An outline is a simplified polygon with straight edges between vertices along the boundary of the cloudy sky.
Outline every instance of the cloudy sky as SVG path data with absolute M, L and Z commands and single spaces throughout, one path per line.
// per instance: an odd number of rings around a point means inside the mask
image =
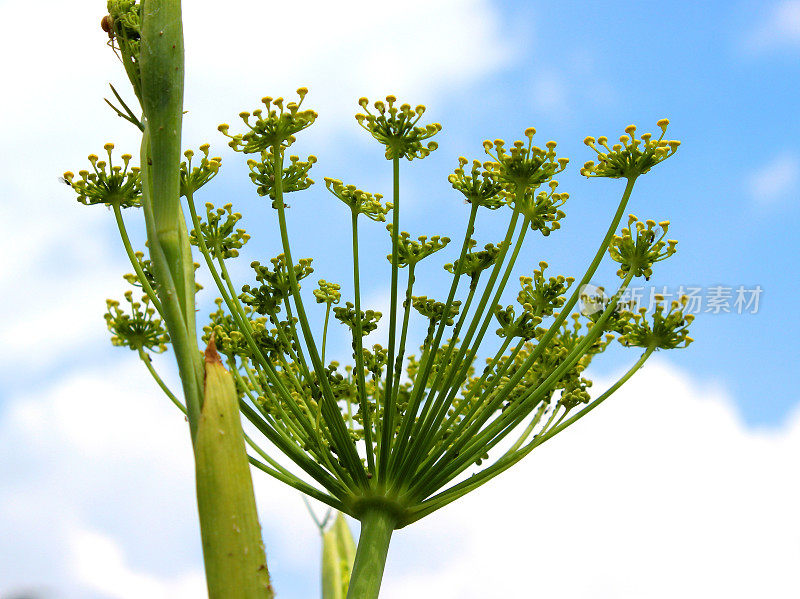
M 631 121 L 647 131 L 662 117 L 671 118 L 670 136 L 684 142 L 678 154 L 638 182 L 630 210 L 643 218 L 669 219 L 679 252 L 660 267 L 642 294 L 693 289 L 700 301 L 691 349 L 658 356 L 608 403 L 487 487 L 395 536 L 382 597 L 468 598 L 541 596 L 558 598 L 797 597 L 800 590 L 795 568 L 800 558 L 800 484 L 794 475 L 800 450 L 800 411 L 795 381 L 798 281 L 795 263 L 800 184 L 797 83 L 800 72 L 800 2 L 562 2 L 466 0 L 409 0 L 403 3 L 196 1 L 185 6 L 187 69 L 185 146 L 211 141 L 225 167 L 204 200 L 235 203 L 254 239 L 233 273 L 246 283 L 248 262 L 277 254 L 273 214 L 251 187 L 240 159 L 228 151 L 215 127 L 269 95 L 289 95 L 302 84 L 312 89 L 307 101 L 321 116 L 297 145 L 297 152 L 319 156 L 315 178 L 333 176 L 388 195 L 391 174 L 380 150 L 353 121 L 357 97 L 395 94 L 404 101 L 427 104 L 431 120 L 444 124 L 439 150 L 423 162 L 403 166 L 404 226 L 414 234 L 459 235 L 467 215 L 445 180 L 459 156 L 480 157 L 483 138 L 515 139 L 531 124 L 573 161 L 559 181 L 571 197 L 561 232 L 529 246 L 520 262 L 520 275 L 545 258 L 558 273 L 580 275 L 617 203 L 621 182 L 581 179 L 576 170 L 591 154 L 581 141 L 587 135 L 619 135 Z M 122 295 L 127 265 L 110 214 L 101 208 L 79 206 L 57 178 L 63 171 L 83 168 L 86 155 L 112 139 L 123 152 L 137 148 L 135 131 L 104 107 L 110 81 L 125 90 L 121 69 L 98 27 L 104 2 L 0 2 L 0 46 L 8 91 L 0 96 L 3 130 L 0 169 L 0 305 L 6 317 L 0 321 L 0 598 L 112 599 L 201 597 L 204 590 L 188 437 L 184 421 L 152 384 L 132 354 L 110 346 L 102 317 L 106 297 Z M 318 534 L 297 494 L 256 473 L 259 507 L 275 586 L 283 599 L 306 599 L 318 594 Z M 290 199 L 297 255 L 314 256 L 317 278 L 346 281 L 349 229 L 339 206 L 318 187 Z M 599 390 L 634 357 L 616 349 L 593 368 Z M 366 265 L 385 272 L 386 231 L 365 232 Z M 366 287 L 366 305 L 380 309 L 389 303 L 383 278 L 377 275 Z M 482 243 L 497 240 L 501 223 L 490 219 L 478 227 Z M 760 290 L 758 306 L 736 304 L 739 290 Z M 441 280 L 430 273 L 422 277 L 428 296 L 440 293 Z M 157 363 L 170 384 L 177 386 L 169 355 Z M 615 267 L 606 264 L 595 283 L 613 284 Z M 344 337 L 333 340 L 333 351 L 348 355 Z

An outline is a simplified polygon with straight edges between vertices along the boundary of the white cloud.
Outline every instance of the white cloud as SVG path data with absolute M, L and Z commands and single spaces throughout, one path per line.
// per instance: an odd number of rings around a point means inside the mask
M 199 542 L 194 523 L 190 443 L 183 418 L 156 390 L 131 353 L 127 362 L 108 363 L 108 370 L 77 371 L 45 387 L 31 385 L 26 393 L 5 399 L 0 417 L 0 507 L 0 554 L 5 556 L 0 568 L 0 596 L 14 588 L 57 588 L 63 597 L 89 597 L 88 590 L 102 591 L 101 597 L 120 597 L 101 590 L 108 574 L 98 565 L 92 570 L 87 552 L 105 543 L 119 546 L 105 556 L 118 572 L 129 571 L 130 579 L 162 581 L 166 590 L 183 584 L 197 573 L 195 541 Z
M 761 21 L 746 39 L 748 50 L 757 51 L 786 46 L 800 47 L 800 0 L 786 0 L 771 5 Z
M 319 127 L 324 130 L 345 128 L 363 138 L 353 119 L 359 96 L 380 96 L 392 93 L 413 103 L 427 103 L 434 107 L 435 101 L 510 61 L 512 42 L 501 34 L 499 16 L 489 0 L 410 0 L 401 6 L 388 2 L 365 4 L 357 0 L 337 2 L 313 1 L 272 4 L 269 10 L 250 0 L 232 0 L 205 11 L 203 2 L 185 9 L 187 56 L 187 107 L 213 131 L 217 123 L 258 102 L 263 95 L 290 95 L 302 84 L 312 89 L 308 101 L 320 114 Z
M 760 205 L 770 205 L 785 199 L 792 192 L 797 192 L 800 179 L 800 160 L 795 154 L 786 152 L 778 155 L 751 175 L 748 181 L 748 187 L 751 197 Z
M 154 576 L 134 571 L 126 562 L 125 556 L 119 546 L 113 539 L 93 531 L 77 529 L 71 532 L 69 542 L 70 571 L 74 572 L 75 578 L 89 589 L 97 592 L 110 599 L 140 599 L 144 597 L 151 599 L 192 599 L 203 596 L 207 590 L 202 572 L 196 571 L 181 576 L 173 580 L 163 580 Z

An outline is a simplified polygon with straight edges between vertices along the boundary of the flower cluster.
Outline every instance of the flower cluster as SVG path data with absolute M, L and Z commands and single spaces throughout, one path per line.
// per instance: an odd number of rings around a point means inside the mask
M 452 326 L 454 317 L 458 315 L 461 303 L 457 300 L 451 303 L 449 307 L 444 303 L 422 296 L 412 296 L 412 306 L 419 314 L 428 319 L 431 324 L 438 323 L 444 319 L 446 325 Z
M 249 175 L 251 180 L 257 187 L 257 193 L 261 196 L 269 196 L 273 201 L 273 207 L 277 208 L 276 201 L 276 162 L 271 148 L 261 151 L 261 160 L 248 159 L 247 164 L 251 171 Z M 281 181 L 281 193 L 290 193 L 307 189 L 315 182 L 307 175 L 317 160 L 316 156 L 310 155 L 306 161 L 301 161 L 297 155 L 289 156 L 290 164 L 282 168 Z
M 692 314 L 683 314 L 682 307 L 686 305 L 687 297 L 682 297 L 680 301 L 671 301 L 669 310 L 665 312 L 664 300 L 663 296 L 657 296 L 658 301 L 652 314 L 652 325 L 647 318 L 647 309 L 643 307 L 636 313 L 632 315 L 632 321 L 623 328 L 623 333 L 619 338 L 620 343 L 627 347 L 639 347 L 653 349 L 673 349 L 681 347 L 687 347 L 693 340 L 689 335 L 688 327 L 695 318 Z
M 430 139 L 442 129 L 439 124 L 419 125 L 426 109 L 398 103 L 393 95 L 371 107 L 364 97 L 356 121 L 380 143 L 386 158 L 393 161 L 391 200 L 325 176 L 325 188 L 349 208 L 353 263 L 352 281 L 341 284 L 321 279 L 311 293 L 302 293 L 299 284 L 314 272 L 311 258 L 291 259 L 290 226 L 284 215 L 286 194 L 310 188 L 314 155 L 305 160 L 287 154 L 296 134 L 313 124 L 317 113 L 301 108 L 307 90 L 301 87 L 299 103 L 264 97 L 265 108 L 241 114 L 247 130 L 233 135 L 226 124 L 219 127 L 233 149 L 244 154 L 257 194 L 269 197 L 277 210 L 282 253 L 267 263 L 251 262 L 256 281 L 239 287 L 231 278 L 225 261 L 236 257 L 249 238 L 229 204 L 219 209 L 208 203 L 202 220 L 197 218 L 192 194 L 217 175 L 222 160 L 210 157 L 208 144 L 200 147 L 199 161 L 190 150 L 180 168 L 181 193 L 187 197 L 195 226 L 188 236 L 204 255 L 221 295 L 204 328 L 204 340 L 214 339 L 235 378 L 243 415 L 305 475 L 297 475 L 257 449 L 252 459 L 278 478 L 363 521 L 376 512 L 391 517 L 397 529 L 430 514 L 484 483 L 604 400 L 616 387 L 592 400 L 585 370 L 617 335 L 623 345 L 646 348 L 625 381 L 654 350 L 688 346 L 691 317 L 684 315 L 679 303 L 658 306 L 652 317 L 620 301 L 632 276 L 651 276 L 655 264 L 675 253 L 676 242 L 666 239 L 669 222 L 621 220 L 636 177 L 673 154 L 678 143 L 661 138 L 639 137 L 630 126 L 620 144 L 609 148 L 605 138 L 586 140 L 598 152 L 599 164 L 587 163 L 582 172 L 589 176 L 628 177 L 629 183 L 594 259 L 579 280 L 592 281 L 607 250 L 625 281 L 610 300 L 605 296 L 580 314 L 575 314 L 584 290 L 573 290 L 575 278 L 547 273 L 548 263 L 541 261 L 513 292 L 520 305 L 505 306 L 510 277 L 521 265 L 528 227 L 546 236 L 561 227 L 569 194 L 559 192 L 556 177 L 569 163 L 557 155 L 555 141 L 534 145 L 535 129 L 527 128 L 523 140 L 507 145 L 501 140 L 485 141 L 486 162 L 461 157 L 447 181 L 471 207 L 459 251 L 444 268 L 450 275 L 446 302 L 417 294 L 415 266 L 451 243 L 447 236 L 412 236 L 400 228 L 400 159 L 424 158 L 438 146 Z M 377 344 L 365 349 L 363 337 L 377 330 L 382 314 L 363 306 L 358 215 L 385 223 L 391 237 L 391 301 L 386 349 Z M 64 177 L 85 204 L 103 203 L 117 208 L 140 203 L 141 178 L 126 154 L 122 166 L 111 166 L 111 145 L 108 160 L 90 157 L 94 171 Z M 135 302 L 128 293 L 132 316 L 110 301 L 107 319 L 116 344 L 159 351 L 168 339 L 156 315 L 161 297 Z M 327 355 L 331 314 L 349 329 L 353 358 L 340 363 Z M 148 290 L 159 287 L 151 265 L 127 245 L 136 274 L 126 278 Z M 506 220 L 506 234 L 499 243 L 479 245 L 477 232 L 486 218 Z M 496 458 L 491 467 L 470 474 L 469 469 Z M 427 324 L 421 346 L 411 338 Z M 355 294 L 351 301 L 342 301 L 344 286 Z M 316 313 L 324 324 L 319 329 L 310 317 Z M 406 351 L 419 346 L 416 358 Z
M 341 298 L 341 285 L 321 279 L 318 283 L 319 288 L 313 291 L 313 294 L 317 303 L 334 304 L 338 304 Z
M 448 178 L 453 188 L 463 194 L 467 202 L 471 204 L 476 203 L 481 206 L 494 210 L 506 204 L 506 200 L 501 193 L 502 187 L 494 170 L 494 162 L 481 162 L 477 160 L 473 160 L 471 169 L 467 175 L 464 168 L 469 161 L 464 157 L 458 157 L 459 165 Z
M 526 341 L 535 337 L 537 333 L 537 327 L 542 321 L 542 317 L 525 308 L 520 316 L 516 318 L 514 307 L 510 305 L 504 309 L 499 305 L 495 305 L 494 314 L 500 325 L 500 327 L 496 332 L 499 337 L 504 338 L 514 338 L 519 337 Z
M 490 243 L 485 245 L 484 249 L 476 252 L 470 251 L 464 256 L 463 263 L 460 267 L 461 260 L 457 260 L 452 263 L 445 264 L 444 269 L 454 275 L 460 269 L 461 274 L 469 276 L 474 286 L 477 282 L 479 277 L 482 272 L 494 265 L 501 251 L 501 244 L 495 245 Z M 473 239 L 470 244 L 471 249 L 477 244 Z
M 333 178 L 325 177 L 324 181 L 328 190 L 336 197 L 348 206 L 353 212 L 367 216 L 370 219 L 377 222 L 381 222 L 385 221 L 385 216 L 391 208 L 391 204 L 382 204 L 381 201 L 383 197 L 381 194 L 373 194 L 357 189 L 355 185 L 350 184 L 346 185 L 341 181 Z
M 626 274 L 632 271 L 634 276 L 644 276 L 648 281 L 652 273 L 652 267 L 655 263 L 666 259 L 676 252 L 677 240 L 664 240 L 669 228 L 669 221 L 663 221 L 657 224 L 652 220 L 641 222 L 633 215 L 629 215 L 628 226 L 622 229 L 621 235 L 614 236 L 609 246 L 609 253 L 612 259 L 621 265 L 617 274 L 624 278 Z
M 222 208 L 216 209 L 212 203 L 206 203 L 206 220 L 199 223 L 200 232 L 206 245 L 217 257 L 226 259 L 238 256 L 238 252 L 251 237 L 243 229 L 234 227 L 241 220 L 242 214 L 232 212 L 232 204 L 227 204 Z M 199 245 L 199 239 L 197 230 L 192 230 L 190 234 L 190 244 Z
M 235 320 L 222 306 L 223 302 L 222 298 L 217 298 L 215 302 L 217 309 L 209 315 L 209 323 L 203 327 L 204 332 L 203 341 L 208 344 L 213 335 L 218 351 L 231 359 L 235 356 L 248 357 L 252 353 L 245 337 L 241 332 Z
M 272 267 L 262 265 L 257 261 L 252 261 L 251 266 L 256 274 L 256 279 L 262 286 L 266 286 L 272 293 L 282 299 L 288 297 L 291 293 L 291 285 L 287 262 L 284 254 L 281 254 L 270 260 Z M 293 267 L 296 280 L 299 281 L 305 278 L 314 272 L 311 258 L 305 258 L 299 260 Z
M 634 178 L 649 171 L 652 167 L 673 155 L 678 149 L 680 142 L 676 140 L 663 140 L 669 123 L 668 119 L 662 119 L 657 122 L 657 126 L 661 129 L 661 134 L 657 139 L 653 139 L 650 133 L 642 134 L 638 140 L 635 136 L 636 126 L 632 124 L 625 128 L 626 135 L 620 136 L 620 143 L 609 147 L 607 137 L 603 136 L 596 139 L 590 136 L 585 138 L 584 143 L 597 153 L 598 162 L 590 161 L 586 162 L 581 170 L 581 174 L 587 177 Z
M 386 96 L 386 104 L 382 101 L 375 101 L 374 107 L 377 112 L 373 113 L 368 109 L 369 99 L 362 97 L 358 102 L 366 114 L 360 113 L 356 115 L 356 119 L 361 127 L 367 131 L 377 140 L 386 147 L 385 156 L 388 160 L 405 157 L 410 161 L 416 158 L 423 158 L 427 156 L 439 146 L 434 140 L 423 146 L 423 142 L 438 133 L 442 128 L 439 123 L 429 124 L 423 127 L 417 124 L 426 110 L 424 106 L 419 105 L 414 109 L 408 104 L 396 105 L 397 101 L 396 96 Z
M 146 259 L 143 252 L 137 251 L 134 255 L 146 279 L 146 283 L 148 283 L 153 290 L 157 290 L 158 286 L 154 272 L 152 263 L 150 259 Z M 138 275 L 134 273 L 129 273 L 122 276 L 126 281 L 133 286 L 138 287 L 144 287 L 144 286 Z
M 530 224 L 531 229 L 540 231 L 546 237 L 552 232 L 560 228 L 560 220 L 566 216 L 561 208 L 569 197 L 569 193 L 559 193 L 555 191 L 558 185 L 558 181 L 552 180 L 548 183 L 550 192 L 527 189 L 522 195 L 514 198 L 513 203 L 514 209 L 523 214 Z
M 287 147 L 296 141 L 295 135 L 313 124 L 318 115 L 312 110 L 301 110 L 302 103 L 308 92 L 307 88 L 298 88 L 297 93 L 300 98 L 300 102 L 289 102 L 284 107 L 284 99 L 280 97 L 276 98 L 266 97 L 262 98 L 262 103 L 266 106 L 266 111 L 259 108 L 249 112 L 241 112 L 239 116 L 250 130 L 242 134 L 230 135 L 228 132 L 230 127 L 227 123 L 219 125 L 218 130 L 231 140 L 228 145 L 236 151 L 244 153 L 260 153 L 271 148 L 280 147 Z
M 528 140 L 527 144 L 521 140 L 515 141 L 510 149 L 506 150 L 504 141 L 500 139 L 483 141 L 483 145 L 486 152 L 494 161 L 493 167 L 498 180 L 510 187 L 510 192 L 514 193 L 520 190 L 533 190 L 547 182 L 556 174 L 564 170 L 569 162 L 567 158 L 556 158 L 556 142 L 548 141 L 543 149 L 533 145 L 533 137 L 537 131 L 532 127 L 528 127 L 524 133 Z
M 121 156 L 124 165 L 114 165 L 112 161 L 112 152 L 115 144 L 107 143 L 104 147 L 108 156 L 108 161 L 102 160 L 95 154 L 89 154 L 88 159 L 92 167 L 92 171 L 82 170 L 78 173 L 80 179 L 75 180 L 75 175 L 68 171 L 63 174 L 64 181 L 78 194 L 78 201 L 85 205 L 101 204 L 112 207 L 116 206 L 122 208 L 137 207 L 141 205 L 141 181 L 139 167 L 130 167 L 131 155 L 126 153 Z
M 202 154 L 199 165 L 193 165 L 192 161 L 195 153 L 191 150 L 187 150 L 183 153 L 187 160 L 180 165 L 180 190 L 181 196 L 185 197 L 191 195 L 202 187 L 217 175 L 221 166 L 221 157 L 209 157 L 210 144 L 204 144 L 199 147 Z
M 152 307 L 150 298 L 144 293 L 141 301 L 134 301 L 131 291 L 126 291 L 125 296 L 130 312 L 123 311 L 120 307 L 120 302 L 115 300 L 107 299 L 107 311 L 104 317 L 108 328 L 112 335 L 112 344 L 116 346 L 127 347 L 133 350 L 148 350 L 158 353 L 165 352 L 169 337 L 160 319 L 155 316 L 156 310 Z
M 548 277 L 550 279 L 545 279 L 544 272 L 548 266 L 547 262 L 541 261 L 538 269 L 534 270 L 533 277 L 525 276 L 520 276 L 521 290 L 518 296 L 518 301 L 526 311 L 538 316 L 546 317 L 552 315 L 554 311 L 561 308 L 566 300 L 564 295 L 574 281 L 574 277 L 565 277 L 561 275 Z
M 417 241 L 411 239 L 409 232 L 401 231 L 398 236 L 398 266 L 402 268 L 406 266 L 412 266 L 443 248 L 450 242 L 449 238 L 436 235 L 429 238 L 426 236 L 419 236 Z M 393 230 L 392 224 L 388 224 L 386 228 L 391 234 Z M 387 255 L 387 259 L 392 262 L 392 255 Z
M 344 307 L 340 306 L 333 308 L 335 318 L 350 328 L 353 332 L 357 330 L 356 310 L 351 302 L 346 302 Z M 383 313 L 373 310 L 360 311 L 361 335 L 365 336 L 376 329 Z

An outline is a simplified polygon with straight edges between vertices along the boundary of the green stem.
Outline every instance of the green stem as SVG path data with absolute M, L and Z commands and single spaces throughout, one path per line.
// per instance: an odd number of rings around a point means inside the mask
M 425 430 L 425 434 L 420 444 L 420 448 L 432 447 L 432 443 L 427 440 L 436 432 L 463 383 L 468 375 L 469 369 L 474 360 L 484 336 L 492 320 L 493 314 L 493 309 L 498 303 L 507 283 L 523 244 L 530 221 L 525 217 L 516 243 L 502 278 L 493 297 L 471 349 L 466 353 L 466 358 L 456 358 L 455 364 L 463 363 L 455 378 L 451 375 L 437 398 L 431 413 L 433 417 L 432 421 Z M 461 352 L 469 343 L 469 335 L 462 345 Z
M 582 279 L 575 287 L 571 297 L 563 307 L 546 333 L 536 346 L 534 350 L 505 385 L 498 392 L 494 393 L 495 398 L 503 397 L 518 384 L 526 372 L 534 363 L 546 348 L 561 326 L 580 297 L 581 288 L 589 281 L 596 271 L 621 220 L 633 190 L 636 179 L 635 177 L 628 180 L 612 221 L 594 257 Z M 446 461 L 451 456 L 458 455 L 466 440 L 472 437 L 476 432 L 485 419 L 481 419 L 469 425 L 469 433 L 461 433 L 465 422 L 460 422 L 454 435 L 459 441 L 445 452 L 442 459 Z M 490 390 L 486 390 L 478 403 L 483 405 L 489 397 Z M 436 472 L 435 468 L 428 468 L 428 472 Z
M 327 451 L 315 435 L 313 424 L 294 400 L 277 374 L 274 367 L 265 357 L 253 338 L 250 322 L 241 305 L 237 296 L 228 292 L 227 287 L 233 288 L 230 280 L 224 282 L 214 263 L 214 257 L 206 244 L 201 231 L 199 219 L 193 199 L 193 195 L 190 191 L 187 195 L 187 202 L 201 253 L 220 293 L 237 325 L 240 331 L 244 335 L 256 361 L 261 365 L 269 380 L 275 387 L 277 392 L 289 407 L 294 416 L 304 429 L 310 438 L 317 440 L 321 453 Z
M 648 348 L 639 359 L 619 380 L 585 408 L 570 418 L 541 435 L 537 436 L 521 449 L 512 454 L 507 454 L 500 458 L 496 463 L 456 485 L 428 499 L 412 510 L 411 516 L 402 522 L 404 526 L 416 521 L 445 506 L 484 484 L 517 463 L 526 456 L 534 449 L 560 432 L 596 408 L 615 392 L 635 374 L 643 365 L 653 352 L 653 348 Z
M 199 357 L 196 332 L 191 326 L 194 321 L 194 264 L 181 233 L 179 221 L 183 216 L 180 204 L 180 176 L 184 62 L 181 4 L 179 0 L 148 0 L 142 7 L 142 23 L 139 60 L 141 80 L 133 82 L 143 109 L 145 129 L 142 139 L 141 166 L 145 215 L 150 253 L 158 283 L 164 318 L 173 343 L 183 385 L 191 433 L 194 440 L 203 397 L 203 367 Z
M 321 354 L 321 359 L 323 364 L 326 364 L 325 360 L 327 339 L 328 326 L 329 322 L 329 317 L 331 309 L 331 302 L 326 302 L 326 310 L 324 322 L 323 335 Z
M 251 464 L 273 477 L 320 501 L 340 510 L 344 507 L 339 500 L 311 486 L 294 475 L 273 459 L 246 434 L 244 434 L 245 442 L 270 465 L 263 463 L 251 456 L 248 456 Z M 155 370 L 147 353 L 140 349 L 139 355 L 152 377 L 168 398 L 186 415 L 186 409 L 183 405 L 171 391 Z M 237 370 L 231 366 L 231 372 L 242 382 Z
M 403 455 L 405 446 L 408 440 L 408 432 L 416 415 L 421 397 L 425 392 L 425 384 L 428 379 L 434 360 L 425 360 L 423 355 L 420 364 L 420 372 L 414 386 L 410 406 L 402 417 L 398 438 L 398 446 L 396 451 L 392 452 L 391 458 L 388 464 L 389 470 L 393 472 L 399 455 Z M 463 269 L 464 260 L 469 249 L 469 243 L 474 233 L 474 226 L 479 205 L 474 202 L 471 208 L 469 219 L 446 305 L 445 314 L 449 310 L 455 296 Z M 470 290 L 466 302 L 461 308 L 461 315 L 452 334 L 453 343 L 450 344 L 450 351 L 453 345 L 468 312 L 475 290 L 475 286 L 470 284 Z M 439 325 L 429 355 L 434 357 L 443 336 L 447 323 L 443 320 Z
M 397 304 L 399 245 L 399 197 L 400 193 L 399 182 L 399 157 L 393 157 L 393 193 L 392 216 L 392 247 L 391 262 L 392 266 L 390 298 L 389 331 L 387 361 L 387 372 L 384 396 L 383 423 L 381 443 L 380 467 L 381 479 L 386 472 L 392 441 L 392 433 L 394 429 L 394 411 L 393 398 L 395 347 Z
M 140 348 L 138 352 L 140 358 L 145 365 L 152 377 L 164 393 L 180 411 L 186 415 L 187 413 L 186 408 L 179 399 L 175 396 L 157 373 L 152 364 L 150 356 L 142 349 Z
M 502 377 L 505 369 L 496 372 L 495 368 L 511 341 L 511 336 L 506 338 L 490 363 L 485 367 L 479 380 L 462 399 L 458 405 L 447 418 L 443 425 L 438 427 L 436 434 L 431 443 L 431 453 L 420 468 L 424 469 L 429 462 L 435 460 L 443 449 L 441 442 L 447 431 L 452 431 L 454 427 L 471 418 L 480 406 L 480 402 L 469 403 L 474 394 L 474 389 L 485 384 L 486 379 L 490 374 L 496 378 Z M 525 343 L 525 339 L 521 339 L 504 362 L 505 367 L 512 363 Z M 465 416 L 464 409 L 470 409 Z
M 283 197 L 283 150 L 277 143 L 273 148 L 273 164 L 275 175 L 275 203 L 277 207 L 281 241 L 286 261 L 291 291 L 304 339 L 321 389 L 322 396 L 323 415 L 333 438 L 338 453 L 354 481 L 362 487 L 366 489 L 369 485 L 365 470 L 354 444 L 351 439 L 315 344 L 301 296 L 292 258 L 288 235 Z
M 397 356 L 395 360 L 395 380 L 399 381 L 401 375 L 407 337 L 410 314 L 412 303 L 413 286 L 415 281 L 415 269 L 416 263 L 410 263 L 409 266 L 407 287 L 405 296 L 403 320 Z M 393 394 L 394 396 L 393 403 L 397 403 L 400 385 L 399 384 L 394 386 Z
M 440 462 L 445 465 L 441 468 L 430 468 L 415 484 L 414 489 L 420 492 L 421 496 L 426 496 L 468 468 L 477 457 L 489 451 L 519 424 L 545 394 L 552 391 L 553 387 L 572 366 L 583 356 L 594 341 L 600 337 L 605 330 L 604 325 L 613 313 L 619 300 L 633 277 L 633 270 L 626 276 L 618 291 L 599 318 L 581 341 L 548 376 L 527 394 L 518 400 L 481 431 L 480 427 L 486 422 L 482 419 L 474 422 L 471 426 L 446 453 Z M 500 406 L 508 393 L 504 387 L 492 400 L 495 405 Z M 448 455 L 458 454 L 448 462 Z M 432 476 L 427 476 L 430 472 L 436 473 Z
M 533 417 L 531 421 L 517 440 L 508 450 L 505 455 L 512 455 L 523 445 L 540 421 L 545 411 L 547 403 L 543 403 L 543 404 Z M 543 428 L 547 429 L 547 425 Z
M 495 283 L 501 270 L 515 230 L 519 214 L 516 210 L 512 215 L 502 249 L 466 334 L 455 358 L 451 359 L 455 342 L 451 343 L 445 356 L 442 361 L 443 367 L 439 369 L 421 414 L 411 433 L 413 440 L 408 452 L 408 457 L 401 471 L 400 478 L 404 479 L 412 470 L 417 468 L 431 450 L 430 437 L 436 430 L 436 426 L 445 415 L 467 374 L 481 340 L 492 318 L 492 309 L 497 302 L 509 277 L 525 237 L 529 221 L 524 217 L 522 227 L 500 283 L 495 290 Z M 482 317 L 484 321 L 472 350 L 468 350 Z M 464 366 L 447 369 L 443 366 L 450 363 Z M 495 293 L 484 316 L 485 309 L 493 290 Z
M 364 369 L 363 342 L 361 315 L 361 301 L 359 271 L 358 233 L 357 223 L 358 211 L 351 208 L 352 232 L 353 271 L 354 287 L 354 300 L 356 317 L 353 344 L 357 385 L 362 416 L 368 469 L 370 473 L 375 473 L 375 459 L 372 438 L 372 420 L 367 399 Z
M 152 163 L 151 176 L 151 196 L 156 238 L 165 256 L 179 300 L 185 309 L 185 300 L 190 292 L 194 296 L 194 290 L 186 290 L 184 273 L 186 256 L 183 255 L 179 229 L 180 205 L 180 189 L 179 168 L 181 160 L 181 140 L 183 105 L 184 53 L 180 2 L 175 0 L 149 0 L 142 6 L 142 28 L 140 46 L 142 101 Z
M 359 539 L 348 592 L 347 599 L 374 599 L 378 598 L 389 546 L 392 534 L 397 522 L 396 517 L 389 512 L 382 509 L 373 509 L 363 514 L 361 518 L 361 533 Z
M 196 335 L 188 331 L 180 299 L 177 294 L 172 274 L 168 266 L 166 256 L 158 241 L 152 203 L 151 163 L 149 127 L 142 136 L 141 151 L 142 205 L 144 214 L 150 253 L 159 290 L 163 318 L 169 332 L 179 370 L 186 405 L 191 437 L 194 442 L 198 420 L 203 400 L 203 387 L 204 375 Z
M 571 296 L 545 334 L 536 346 L 534 350 L 519 369 L 515 375 L 508 381 L 499 393 L 503 395 L 515 387 L 524 375 L 525 371 L 532 366 L 546 348 L 579 299 L 583 287 L 589 282 L 599 266 L 623 216 L 634 187 L 636 179 L 635 177 L 628 180 L 624 191 L 615 214 L 605 236 L 601 242 L 593 259 L 583 277 L 575 286 Z
M 142 286 L 142 288 L 147 295 L 158 312 L 163 318 L 163 309 L 157 295 L 151 286 L 132 247 L 122 216 L 119 204 L 115 203 L 113 206 L 113 211 L 123 244 L 132 266 Z

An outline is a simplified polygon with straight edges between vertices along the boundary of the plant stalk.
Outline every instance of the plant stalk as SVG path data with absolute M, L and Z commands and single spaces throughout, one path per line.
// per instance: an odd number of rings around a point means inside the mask
M 271 599 L 274 595 L 269 579 L 249 466 L 239 412 L 239 404 L 232 376 L 223 366 L 212 340 L 206 352 L 204 401 L 197 430 L 195 449 L 197 498 L 209 599 Z
M 389 511 L 382 509 L 371 509 L 364 514 L 361 519 L 361 532 L 358 543 L 347 599 L 377 599 L 379 594 L 389 546 L 392 534 L 397 522 L 396 517 Z

